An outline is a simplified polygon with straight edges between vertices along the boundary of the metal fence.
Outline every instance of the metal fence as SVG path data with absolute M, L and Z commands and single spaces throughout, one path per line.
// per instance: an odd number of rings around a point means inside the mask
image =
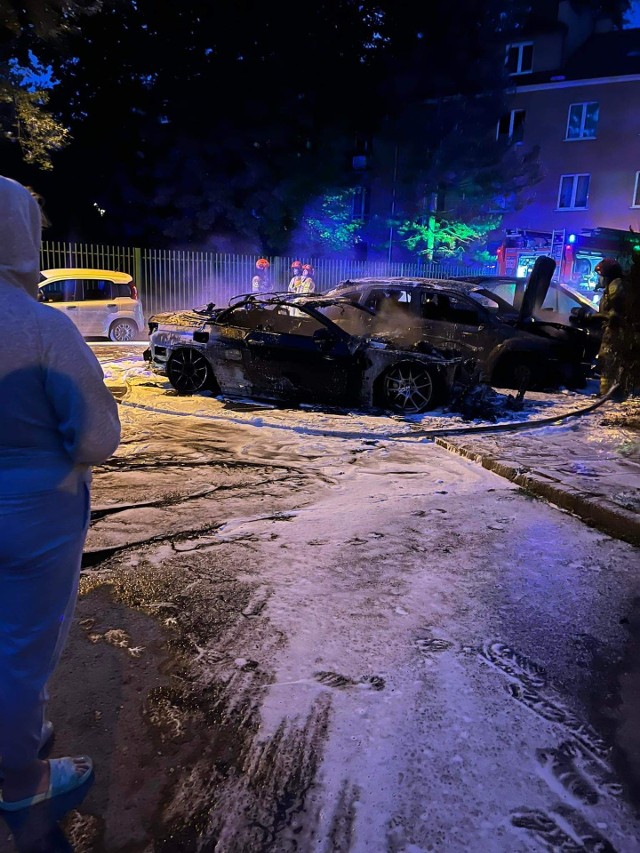
M 174 250 L 162 250 L 44 241 L 41 250 L 41 268 L 88 268 L 118 270 L 131 274 L 138 288 L 146 318 L 155 312 L 188 309 L 212 302 L 224 306 L 232 296 L 249 292 L 258 256 Z M 344 279 L 381 276 L 417 276 L 433 278 L 446 278 L 453 275 L 476 275 L 495 272 L 495 267 L 465 266 L 417 261 L 413 263 L 394 263 L 374 261 L 356 261 L 345 259 L 318 259 L 298 257 L 304 263 L 313 264 L 317 292 L 325 292 Z M 270 282 L 273 290 L 286 290 L 290 279 L 290 267 L 293 257 L 270 257 Z

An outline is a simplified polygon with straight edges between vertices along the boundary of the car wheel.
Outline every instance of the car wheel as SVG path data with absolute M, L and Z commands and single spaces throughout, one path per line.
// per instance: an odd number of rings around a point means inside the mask
M 181 395 L 186 395 L 213 388 L 215 384 L 210 365 L 204 356 L 197 349 L 183 348 L 172 353 L 167 363 L 167 376 L 173 388 Z
M 392 367 L 385 373 L 382 379 L 381 392 L 382 402 L 384 406 L 394 411 L 406 414 L 414 414 L 423 412 L 434 407 L 436 399 L 436 388 L 433 376 L 427 366 L 414 362 L 403 362 Z
M 496 367 L 491 378 L 491 383 L 494 387 L 525 391 L 533 389 L 538 383 L 538 377 L 531 363 L 525 356 L 509 354 L 502 358 Z
M 115 321 L 112 324 L 109 330 L 109 337 L 111 341 L 125 342 L 134 340 L 139 332 L 137 326 L 133 321 L 126 319 L 120 319 Z

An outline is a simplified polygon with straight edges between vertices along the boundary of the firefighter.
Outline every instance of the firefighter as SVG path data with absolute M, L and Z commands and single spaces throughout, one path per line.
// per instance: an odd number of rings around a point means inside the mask
M 595 289 L 603 289 L 598 311 L 594 318 L 599 318 L 603 324 L 602 340 L 598 355 L 598 361 L 600 376 L 600 395 L 606 395 L 617 384 L 621 385 L 617 394 L 623 397 L 627 395 L 625 374 L 629 371 L 628 333 L 626 329 L 626 302 L 625 293 L 630 283 L 623 280 L 622 269 L 619 263 L 613 258 L 604 258 L 594 267 L 598 278 Z
M 299 292 L 300 283 L 302 276 L 302 263 L 298 260 L 294 260 L 291 264 L 291 278 L 288 287 L 288 292 Z
M 314 271 L 312 264 L 302 264 L 302 274 L 298 292 L 303 293 L 311 293 L 315 292 L 315 282 L 313 277 Z
M 252 279 L 252 293 L 258 293 L 268 291 L 270 287 L 270 275 L 269 270 L 270 264 L 268 260 L 264 258 L 259 258 L 256 263 L 256 272 Z

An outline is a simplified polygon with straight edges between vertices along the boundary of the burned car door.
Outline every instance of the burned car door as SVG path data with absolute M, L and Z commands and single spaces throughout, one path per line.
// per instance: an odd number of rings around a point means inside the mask
M 459 354 L 467 358 L 472 358 L 476 361 L 483 361 L 488 354 L 502 338 L 496 325 L 493 321 L 488 308 L 464 296 L 449 294 L 442 294 L 441 301 L 446 300 L 446 304 L 440 304 L 445 323 L 449 350 L 459 347 Z
M 390 286 L 386 287 L 375 287 L 365 294 L 361 303 L 376 313 L 371 329 L 372 333 L 383 337 L 391 335 L 397 341 L 398 345 L 407 349 L 411 349 L 423 338 L 420 311 L 419 295 L 414 288 L 407 288 L 399 286 Z
M 350 380 L 354 360 L 344 335 L 297 308 L 290 312 L 276 308 L 271 310 L 273 316 L 249 332 L 245 338 L 244 365 L 246 378 L 257 393 L 275 399 L 294 402 L 299 401 L 338 404 L 345 402 L 351 386 Z
M 462 295 L 438 292 L 422 304 L 426 324 L 430 324 L 430 328 L 437 330 L 430 342 L 446 351 L 453 352 L 466 359 L 470 358 L 482 363 L 490 351 L 504 339 L 505 335 L 501 334 L 500 327 L 493 319 L 488 306 Z

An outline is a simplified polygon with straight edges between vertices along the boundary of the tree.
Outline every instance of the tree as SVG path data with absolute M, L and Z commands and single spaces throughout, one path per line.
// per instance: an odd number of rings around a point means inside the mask
M 404 29 L 395 35 L 406 47 L 403 59 L 396 47 L 392 60 L 394 72 L 390 78 L 388 115 L 373 145 L 374 172 L 377 176 L 374 192 L 388 200 L 388 216 L 381 215 L 380 208 L 370 222 L 366 239 L 377 253 L 385 252 L 389 259 L 406 249 L 433 258 L 457 256 L 466 260 L 479 260 L 488 236 L 499 227 L 502 213 L 525 205 L 542 174 L 538 151 L 524 152 L 496 138 L 496 126 L 507 108 L 506 91 L 509 83 L 504 63 L 504 43 L 515 33 L 520 32 L 530 12 L 531 4 L 520 0 L 508 3 L 503 0 L 461 0 L 456 12 L 457 18 L 474 22 L 469 27 L 457 27 L 446 4 L 440 1 L 429 7 L 430 22 L 424 28 Z M 401 98 L 401 92 L 410 92 L 409 102 Z M 390 165 L 383 176 L 385 162 Z
M 57 181 L 72 187 L 71 177 L 80 170 L 83 176 L 52 208 L 52 219 L 112 239 L 120 235 L 165 246 L 168 239 L 186 247 L 228 245 L 234 232 L 239 246 L 250 244 L 264 253 L 285 247 L 307 203 L 327 186 L 343 186 L 350 170 L 349 148 L 356 128 L 371 117 L 368 44 L 375 43 L 376 16 L 364 13 L 368 5 L 347 0 L 318 5 L 268 6 L 244 2 L 168 4 L 139 0 L 86 21 L 81 39 L 71 39 L 69 50 L 78 59 L 53 95 L 57 108 L 65 111 L 75 139 L 73 147 L 59 157 Z M 306 42 L 302 49 L 291 44 L 292 31 Z
M 353 197 L 358 187 L 347 187 L 347 188 L 328 191 L 308 206 L 304 213 L 295 239 L 296 245 L 303 247 L 305 254 L 316 255 L 337 253 L 344 254 L 350 252 L 361 239 L 363 224 L 361 220 L 354 220 L 352 215 Z
M 50 97 L 49 89 L 57 84 L 52 72 L 52 67 L 43 65 L 34 54 L 29 52 L 29 67 L 21 66 L 14 58 L 8 61 L 8 75 L 0 84 L 0 103 L 7 106 L 2 124 L 2 133 L 6 139 L 18 144 L 24 162 L 46 170 L 53 167 L 52 154 L 66 146 L 70 140 L 69 132 L 47 109 Z
M 2 0 L 0 7 L 0 138 L 17 145 L 24 163 L 46 170 L 53 168 L 52 154 L 69 144 L 71 138 L 68 130 L 49 108 L 51 89 L 58 84 L 51 64 L 39 57 L 55 51 L 65 36 L 76 29 L 80 15 L 97 13 L 101 5 L 101 0 L 84 3 L 75 0 Z

